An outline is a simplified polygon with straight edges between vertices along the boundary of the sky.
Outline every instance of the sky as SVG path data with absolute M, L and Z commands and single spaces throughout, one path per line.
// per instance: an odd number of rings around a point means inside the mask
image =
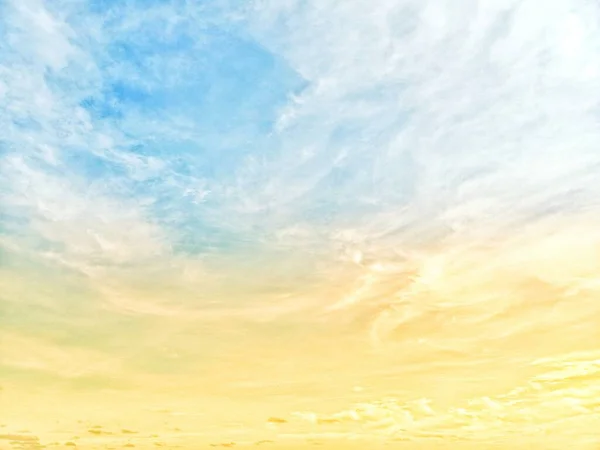
M 600 441 L 600 4 L 591 0 L 121 0 L 0 0 L 0 449 L 228 448 L 321 449 L 598 449 Z

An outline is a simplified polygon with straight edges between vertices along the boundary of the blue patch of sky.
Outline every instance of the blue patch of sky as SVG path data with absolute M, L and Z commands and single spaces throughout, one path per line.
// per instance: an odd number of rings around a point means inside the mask
M 138 142 L 128 150 L 141 155 L 152 156 L 168 161 L 171 180 L 175 177 L 206 180 L 217 180 L 222 183 L 232 180 L 238 167 L 246 155 L 268 149 L 269 134 L 280 110 L 286 103 L 290 95 L 304 88 L 306 83 L 283 62 L 256 43 L 213 29 L 201 46 L 184 36 L 166 45 L 151 38 L 120 42 L 109 48 L 110 63 L 103 67 L 104 87 L 100 93 L 83 101 L 81 105 L 89 111 L 97 121 L 114 121 L 122 131 Z M 155 201 L 150 207 L 150 213 L 158 221 L 175 230 L 173 250 L 187 253 L 210 251 L 216 246 L 222 249 L 243 243 L 235 236 L 206 224 L 200 207 L 193 205 L 193 199 L 183 196 L 179 186 L 162 185 L 155 179 L 141 182 L 136 190 L 154 195 Z M 178 117 L 188 121 L 183 135 L 192 131 L 193 138 L 177 138 Z M 170 133 L 161 133 L 161 128 L 155 129 L 150 125 L 157 120 L 161 126 L 171 127 Z
M 68 6 L 65 18 L 74 32 L 74 42 L 88 57 L 75 56 L 68 66 L 60 70 L 47 70 L 44 74 L 47 86 L 55 93 L 65 111 L 79 106 L 90 113 L 93 127 L 90 133 L 103 132 L 125 137 L 130 146 L 119 151 L 159 158 L 167 163 L 168 173 L 163 181 L 155 177 L 139 180 L 127 179 L 126 168 L 84 149 L 72 147 L 76 143 L 63 139 L 60 145 L 65 169 L 92 182 L 121 175 L 126 185 L 122 195 L 142 198 L 149 195 L 155 199 L 147 211 L 153 220 L 177 227 L 175 247 L 183 251 L 203 251 L 217 246 L 226 247 L 248 240 L 230 231 L 220 230 L 218 224 L 205 222 L 206 215 L 191 198 L 184 195 L 186 180 L 215 180 L 222 184 L 232 180 L 246 155 L 270 151 L 275 145 L 270 139 L 270 133 L 279 112 L 293 94 L 298 94 L 308 84 L 282 60 L 244 34 L 244 30 L 226 21 L 207 20 L 206 24 L 197 24 L 197 17 L 187 18 L 182 12 L 186 2 L 132 0 L 124 2 L 91 0 L 86 6 L 60 1 L 48 8 L 62 12 Z M 146 13 L 154 6 L 168 5 L 177 19 Z M 31 118 L 15 118 L 14 126 L 21 128 L 36 127 Z M 100 23 L 101 40 L 96 41 L 98 27 L 85 27 L 95 20 L 89 16 L 104 17 Z M 220 8 L 220 2 L 200 2 L 207 5 L 213 3 L 213 12 Z M 10 46 L 5 51 L 14 54 Z
M 178 154 L 180 145 L 187 158 L 204 158 L 217 151 L 218 155 L 210 160 L 212 165 L 230 168 L 240 159 L 227 157 L 232 153 L 238 155 L 256 150 L 268 135 L 280 109 L 288 101 L 289 95 L 305 88 L 305 82 L 291 69 L 259 45 L 229 33 L 212 30 L 201 42 L 182 35 L 166 45 L 163 40 L 153 37 L 135 35 L 132 40 L 122 39 L 109 47 L 103 66 L 103 88 L 95 95 L 85 99 L 80 103 L 98 120 L 118 119 L 120 128 L 126 133 L 144 140 L 144 135 L 152 133 L 152 139 L 137 148 L 154 149 L 161 156 Z M 181 126 L 177 119 L 185 119 L 189 130 L 190 123 L 196 137 L 195 148 L 202 149 L 195 154 L 189 152 L 190 145 L 168 136 L 160 136 L 147 124 L 153 120 L 174 128 Z M 163 150 L 156 144 L 163 142 Z M 218 153 L 227 149 L 228 154 Z
M 251 42 L 243 41 L 230 34 L 210 37 L 210 44 L 195 48 L 186 43 L 173 52 L 146 46 L 119 45 L 111 54 L 114 62 L 124 65 L 125 77 L 110 77 L 102 95 L 96 102 L 111 105 L 116 111 L 133 110 L 168 121 L 170 115 L 183 116 L 194 123 L 206 135 L 206 139 L 215 138 L 222 132 L 240 129 L 248 133 L 266 133 L 271 127 L 279 109 L 287 100 L 288 95 L 302 87 L 302 82 L 297 75 L 261 47 Z
M 63 156 L 68 162 L 69 170 L 75 173 L 79 176 L 89 180 L 95 180 L 110 176 L 126 176 L 126 170 L 122 165 L 103 156 L 86 151 L 80 148 L 72 148 L 63 150 Z
M 104 13 L 115 8 L 122 8 L 123 6 L 136 7 L 151 7 L 159 5 L 171 5 L 175 3 L 182 3 L 181 1 L 175 2 L 172 0 L 88 0 L 87 8 L 89 12 L 98 14 L 99 13 Z

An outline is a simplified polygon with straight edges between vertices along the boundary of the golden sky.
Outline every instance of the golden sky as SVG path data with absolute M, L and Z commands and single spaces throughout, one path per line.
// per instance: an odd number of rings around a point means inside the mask
M 356 257 L 354 266 L 324 277 L 305 294 L 302 285 L 286 296 L 265 294 L 265 300 L 232 312 L 229 305 L 245 299 L 224 297 L 216 307 L 139 313 L 122 300 L 110 305 L 86 292 L 85 281 L 16 261 L 2 272 L 2 291 L 17 300 L 5 308 L 14 308 L 26 301 L 32 311 L 21 319 L 29 323 L 7 323 L 3 328 L 2 437 L 7 441 L 63 446 L 72 441 L 80 448 L 117 448 L 121 446 L 183 448 L 234 442 L 240 449 L 260 444 L 274 448 L 303 448 L 312 443 L 327 448 L 361 448 L 365 445 L 400 448 L 559 448 L 575 441 L 579 448 L 597 448 L 600 425 L 600 334 L 599 231 L 587 225 L 593 218 L 581 216 L 577 224 L 558 222 L 523 229 L 519 235 L 481 244 L 449 242 L 400 261 L 376 260 L 376 253 Z M 121 288 L 133 305 L 149 299 L 164 300 L 151 292 L 169 291 L 165 282 L 155 281 L 149 290 L 133 284 Z M 54 306 L 42 292 L 60 297 L 61 305 L 73 304 L 72 309 L 41 312 Z

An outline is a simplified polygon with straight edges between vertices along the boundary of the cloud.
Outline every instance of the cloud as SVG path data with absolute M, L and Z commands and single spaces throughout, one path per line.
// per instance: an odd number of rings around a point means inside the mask
M 328 415 L 313 413 L 294 413 L 299 418 L 324 425 L 343 424 L 349 433 L 357 433 L 357 426 L 361 427 L 358 435 L 364 437 L 385 435 L 411 440 L 427 439 L 432 437 L 447 438 L 453 437 L 478 441 L 490 441 L 511 436 L 530 436 L 541 439 L 545 429 L 576 436 L 583 432 L 582 441 L 592 436 L 589 432 L 597 421 L 593 413 L 598 407 L 594 399 L 598 388 L 597 381 L 600 374 L 597 353 L 589 352 L 581 355 L 565 355 L 559 358 L 535 363 L 544 365 L 542 371 L 524 384 L 492 397 L 479 397 L 468 399 L 463 406 L 456 405 L 450 408 L 441 408 L 425 398 L 407 402 L 393 397 L 380 400 L 356 404 L 351 408 Z
M 267 419 L 267 422 L 271 424 L 283 424 L 287 423 L 287 420 L 277 417 L 269 417 L 271 418 Z
M 20 434 L 0 434 L 0 440 L 8 440 L 12 448 L 24 449 L 35 450 L 43 448 L 38 437 L 37 436 Z
M 100 182 L 88 177 L 78 161 L 89 161 L 88 170 L 101 170 L 104 164 L 117 164 L 131 171 L 146 163 L 141 159 L 116 150 L 123 142 L 122 133 L 116 128 L 111 129 L 94 122 L 89 113 L 78 103 L 97 80 L 97 68 L 79 36 L 64 19 L 64 15 L 50 11 L 42 2 L 14 2 L 5 5 L 12 47 L 5 49 L 6 62 L 11 64 L 3 68 L 2 82 L 7 88 L 6 105 L 0 113 L 0 120 L 7 131 L 3 139 L 3 146 L 8 150 L 3 156 L 3 209 L 10 215 L 9 230 L 18 235 L 29 235 L 43 245 L 55 247 L 47 255 L 77 268 L 104 260 L 113 264 L 131 260 L 133 252 L 143 258 L 161 252 L 160 233 L 144 218 L 139 206 L 116 193 L 127 188 L 114 172 Z M 25 29 L 31 29 L 33 20 L 35 32 L 24 37 Z M 74 78 L 79 78 L 81 82 L 73 84 Z
M 28 435 L 12 434 L 2 434 L 1 436 L 0 434 L 0 439 L 5 440 L 18 441 L 23 442 L 27 442 L 38 441 L 39 439 L 35 436 Z
M 4 206 L 19 233 L 28 232 L 57 248 L 47 255 L 76 267 L 127 262 L 152 257 L 169 258 L 173 251 L 196 254 L 219 252 L 230 242 L 256 242 L 259 248 L 285 245 L 314 257 L 339 251 L 349 233 L 360 236 L 358 246 L 394 247 L 413 246 L 450 234 L 464 236 L 496 233 L 543 216 L 554 216 L 595 206 L 597 194 L 593 174 L 598 161 L 595 143 L 599 139 L 591 93 L 597 86 L 593 56 L 598 41 L 590 22 L 599 11 L 583 1 L 569 10 L 559 1 L 544 9 L 543 21 L 536 1 L 464 5 L 407 1 L 382 3 L 376 12 L 364 1 L 303 7 L 298 3 L 257 2 L 251 9 L 228 11 L 212 5 L 194 7 L 163 1 L 140 12 L 136 3 L 105 9 L 15 1 L 5 6 L 12 39 L 3 48 L 12 65 L 3 69 L 2 84 L 7 106 L 2 110 L 5 148 L 13 148 L 3 156 Z M 310 247 L 280 241 L 294 229 Z M 24 39 L 23 29 L 34 20 L 36 33 Z M 223 136 L 240 138 L 223 147 Z M 217 122 L 206 119 L 209 110 Z
M 302 82 L 280 61 L 237 31 L 222 29 L 222 21 L 211 7 L 188 8 L 168 2 L 147 7 L 135 3 L 96 9 L 91 5 L 55 4 L 40 2 L 10 2 L 3 6 L 6 38 L 1 49 L 5 63 L 0 71 L 0 91 L 5 105 L 0 111 L 0 124 L 5 131 L 2 140 L 2 195 L 3 247 L 14 254 L 84 274 L 110 307 L 128 314 L 180 314 L 190 306 L 163 301 L 158 305 L 140 293 L 136 282 L 155 270 L 175 276 L 166 286 L 199 284 L 206 275 L 205 264 L 198 258 L 213 255 L 220 259 L 222 250 L 245 240 L 246 230 L 232 224 L 236 221 L 218 206 L 234 168 L 249 150 L 247 142 L 258 146 L 278 105 L 285 102 L 288 90 L 296 89 Z M 35 33 L 25 35 L 33 20 Z M 217 203 L 206 204 L 213 195 Z M 132 279 L 124 280 L 123 274 L 132 275 Z
M 364 229 L 364 241 L 379 241 L 378 235 L 393 230 L 396 246 L 413 236 L 411 229 L 434 239 L 433 232 L 466 234 L 499 231 L 539 216 L 594 206 L 596 189 L 591 176 L 599 161 L 594 150 L 597 134 L 595 107 L 586 94 L 596 89 L 596 77 L 580 78 L 585 61 L 581 59 L 569 70 L 572 55 L 560 51 L 556 41 L 568 38 L 562 24 L 566 6 L 557 1 L 540 15 L 539 2 L 474 4 L 474 8 L 443 2 L 386 2 L 373 11 L 368 2 L 324 3 L 314 7 L 301 7 L 299 2 L 279 3 L 259 2 L 250 28 L 265 45 L 284 56 L 312 84 L 291 106 L 280 134 L 286 150 L 257 176 L 273 175 L 258 191 L 280 211 L 301 216 L 322 203 L 318 220 L 331 216 L 330 226 Z M 579 41 L 578 51 L 593 60 L 597 39 L 584 17 L 598 16 L 597 8 L 582 2 L 568 14 L 590 41 Z M 307 160 L 300 156 L 308 144 L 311 149 Z M 550 40 L 543 38 L 544 32 L 555 36 Z
M 3 206 L 14 245 L 94 277 L 108 266 L 141 265 L 158 260 L 165 265 L 187 265 L 186 259 L 242 261 L 245 250 L 297 262 L 316 279 L 329 277 L 327 262 L 383 267 L 380 258 L 396 266 L 399 254 L 418 259 L 414 252 L 443 238 L 468 239 L 511 233 L 524 224 L 581 212 L 595 206 L 597 195 L 593 172 L 598 163 L 594 105 L 588 93 L 597 89 L 592 61 L 597 40 L 588 20 L 599 12 L 584 2 L 567 12 L 559 1 L 544 9 L 544 20 L 537 19 L 538 3 L 492 3 L 472 8 L 448 3 L 386 2 L 375 12 L 363 1 L 307 7 L 263 1 L 240 11 L 163 2 L 139 12 L 137 3 L 103 8 L 11 2 L 5 6 L 14 38 L 3 47 L 11 66 L 3 69 L 1 78 L 6 104 L 0 119 L 7 130 L 3 158 Z M 341 301 L 351 303 L 381 277 L 367 273 L 364 286 Z M 30 19 L 39 22 L 35 35 L 25 43 L 22 31 Z M 152 305 L 133 309 L 163 311 Z M 223 135 L 240 139 L 224 144 Z M 354 41 L 347 39 L 350 22 Z
M 92 430 L 88 430 L 88 433 L 99 436 L 106 435 L 111 435 L 114 433 L 108 432 L 107 432 L 100 430 L 96 430 L 90 429 Z

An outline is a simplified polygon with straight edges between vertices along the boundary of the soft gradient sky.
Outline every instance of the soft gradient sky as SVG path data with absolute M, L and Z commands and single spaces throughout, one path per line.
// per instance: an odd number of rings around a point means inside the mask
M 600 441 L 600 9 L 593 0 L 187 0 L 0 0 L 0 448 L 191 448 L 232 447 L 359 449 L 598 449 Z

